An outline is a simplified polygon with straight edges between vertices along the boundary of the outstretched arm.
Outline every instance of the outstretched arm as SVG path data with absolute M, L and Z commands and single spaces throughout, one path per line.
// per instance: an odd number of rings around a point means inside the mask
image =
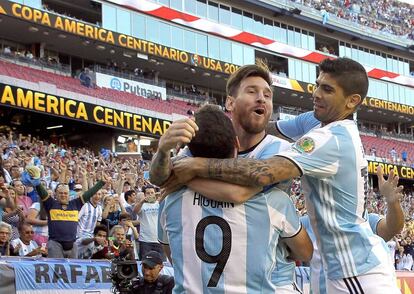
M 383 172 L 381 167 L 378 167 L 377 172 L 380 193 L 385 197 L 387 205 L 387 210 L 386 217 L 379 222 L 377 226 L 377 234 L 381 237 L 386 241 L 390 240 L 394 236 L 399 233 L 400 233 L 404 226 L 404 214 L 400 202 L 402 195 L 403 186 L 398 186 L 398 176 L 391 170 L 389 177 L 386 182 L 383 176 Z

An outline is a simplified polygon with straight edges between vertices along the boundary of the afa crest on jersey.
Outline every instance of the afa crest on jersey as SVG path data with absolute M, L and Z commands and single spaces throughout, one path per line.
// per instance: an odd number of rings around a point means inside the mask
M 315 148 L 315 143 L 313 139 L 309 137 L 304 137 L 300 139 L 293 145 L 293 148 L 301 153 L 308 153 L 312 152 Z

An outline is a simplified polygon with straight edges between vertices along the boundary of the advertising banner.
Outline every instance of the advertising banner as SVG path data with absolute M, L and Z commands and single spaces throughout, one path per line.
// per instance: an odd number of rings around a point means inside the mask
M 66 118 L 95 124 L 105 126 L 132 131 L 155 137 L 161 136 L 167 129 L 171 123 L 170 121 L 129 112 L 108 107 L 94 104 L 64 97 L 58 97 L 42 92 L 0 83 L 0 105 L 22 109 Z
M 108 88 L 130 93 L 147 98 L 155 98 L 165 100 L 167 99 L 166 88 L 162 87 L 132 80 L 122 78 L 100 73 L 96 73 L 96 82 L 97 86 L 101 87 Z

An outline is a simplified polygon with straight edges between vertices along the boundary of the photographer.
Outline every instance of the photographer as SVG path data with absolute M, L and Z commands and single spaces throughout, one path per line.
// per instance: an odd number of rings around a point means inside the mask
M 134 285 L 134 289 L 133 293 L 144 294 L 154 293 L 165 294 L 172 293 L 172 289 L 174 288 L 174 278 L 171 276 L 159 274 L 162 269 L 163 265 L 162 256 L 156 251 L 150 251 L 145 255 L 143 256 L 142 263 L 142 271 L 143 279 L 141 279 L 138 285 Z

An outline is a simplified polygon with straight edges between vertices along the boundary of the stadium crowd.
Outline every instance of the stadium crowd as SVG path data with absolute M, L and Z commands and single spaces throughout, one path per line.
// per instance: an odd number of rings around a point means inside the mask
M 375 0 L 371 1 L 351 0 L 290 0 L 297 3 L 301 3 L 306 6 L 319 10 L 323 15 L 325 23 L 329 21 L 329 14 L 348 20 L 352 21 L 379 31 L 388 33 L 414 40 L 414 8 L 412 5 L 396 0 L 391 1 Z
M 135 159 L 118 157 L 114 154 L 104 152 L 97 155 L 85 148 L 74 148 L 47 142 L 30 136 L 11 132 L 0 136 L 0 146 L 2 153 L 0 160 L 0 216 L 2 220 L 0 224 L 0 253 L 4 256 L 24 256 L 65 257 L 85 259 L 112 259 L 120 256 L 129 259 L 141 259 L 144 254 L 152 250 L 158 251 L 165 258 L 157 237 L 157 226 L 159 189 L 148 182 L 147 177 L 149 162 L 139 157 Z M 412 270 L 414 251 L 414 196 L 412 191 L 406 191 L 403 203 L 406 216 L 406 224 L 403 232 L 387 243 L 394 253 L 397 269 Z M 376 189 L 370 189 L 367 205 L 369 212 L 386 215 L 386 203 Z M 293 180 L 290 195 L 300 215 L 306 215 L 306 210 L 300 180 Z M 41 185 L 37 186 L 31 184 L 27 177 L 27 169 L 33 176 L 33 166 L 37 166 Z M 59 208 L 66 205 L 67 214 L 63 214 Z M 58 209 L 60 215 L 52 211 Z

